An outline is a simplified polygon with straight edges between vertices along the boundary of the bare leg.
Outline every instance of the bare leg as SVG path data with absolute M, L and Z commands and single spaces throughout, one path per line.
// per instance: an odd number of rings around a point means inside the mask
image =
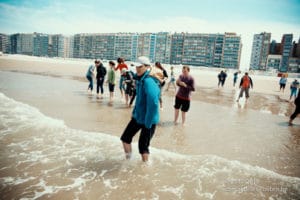
M 131 157 L 132 147 L 131 149 L 131 144 L 130 144 L 123 142 L 123 146 L 126 157 L 126 159 L 130 159 Z
M 123 97 L 123 89 L 120 89 L 121 97 L 122 99 Z
M 173 84 L 175 92 L 176 94 L 176 86 L 174 82 L 173 83 Z
M 114 101 L 113 100 L 114 93 L 112 91 L 110 94 L 110 101 Z
M 182 125 L 186 124 L 185 123 L 186 116 L 186 112 L 183 112 L 182 110 Z
M 177 123 L 179 113 L 179 109 L 175 109 L 175 113 L 174 122 L 176 125 Z
M 143 153 L 145 154 L 141 154 L 142 158 L 143 163 L 144 162 L 147 162 L 149 157 L 149 154 L 147 153 Z
M 162 97 L 160 97 L 159 99 L 160 105 L 161 110 L 162 108 Z
M 128 104 L 128 94 L 125 94 L 125 100 L 127 106 Z

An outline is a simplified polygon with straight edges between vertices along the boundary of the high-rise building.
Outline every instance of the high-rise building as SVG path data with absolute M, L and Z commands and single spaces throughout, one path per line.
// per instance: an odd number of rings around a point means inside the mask
M 60 34 L 55 34 L 57 35 L 50 35 L 49 38 L 49 42 L 48 46 L 49 50 L 48 55 L 51 57 L 65 57 L 65 40 L 64 36 Z
M 73 46 L 73 56 L 76 58 L 87 58 L 87 59 L 91 58 L 95 58 L 95 56 L 93 50 L 93 45 L 92 47 L 93 41 L 93 34 L 76 34 L 74 35 Z
M 69 58 L 74 56 L 71 56 L 71 46 L 70 42 L 71 44 L 71 38 L 73 37 L 65 36 L 64 37 L 64 51 L 63 58 Z
M 281 55 L 280 48 L 281 50 L 281 43 L 277 43 L 275 40 L 271 40 L 273 41 L 270 43 L 270 47 L 269 54 L 276 55 Z
M 114 59 L 115 40 L 115 35 L 113 34 L 96 34 L 93 39 L 92 50 L 94 52 L 94 56 L 95 58 L 106 59 Z
M 114 59 L 116 59 L 119 57 L 121 57 L 125 59 L 126 60 L 131 60 L 132 56 L 132 49 L 131 51 L 132 43 L 132 33 L 117 33 L 115 36 L 114 53 Z
M 49 36 L 46 34 L 39 33 L 35 33 L 33 39 L 33 55 L 36 56 L 49 56 L 48 53 Z
M 300 37 L 297 44 L 295 41 L 293 42 L 292 53 L 292 57 L 296 57 L 300 58 Z
M 242 48 L 241 37 L 239 36 L 235 33 L 225 33 L 223 47 L 223 54 L 222 63 L 221 67 L 226 68 L 228 68 L 239 69 L 240 65 L 241 50 Z
M 67 52 L 67 57 L 74 58 L 74 52 L 73 54 L 74 48 L 74 36 L 73 35 L 69 37 L 68 36 L 68 40 L 66 45 L 68 45 L 68 48 L 66 48 L 70 50 Z
M 34 35 L 32 34 L 28 34 L 18 33 L 10 36 L 10 50 L 12 54 L 18 54 L 33 55 L 33 41 Z
M 217 34 L 215 40 L 214 48 L 213 61 L 213 65 L 211 66 L 216 67 L 221 67 L 222 63 L 223 52 L 224 36 L 223 34 Z
M 291 56 L 289 58 L 288 64 L 289 63 L 288 67 L 288 71 L 291 72 L 300 73 L 300 37 L 297 44 L 294 40 L 292 49 L 291 54 Z
M 266 67 L 267 57 L 269 54 L 270 49 L 270 45 L 271 33 L 270 33 L 262 32 L 264 33 L 256 34 L 254 35 L 253 40 L 251 58 L 250 65 L 250 69 L 259 70 L 266 70 Z M 276 45 L 276 43 L 272 43 L 272 50 L 275 51 Z
M 288 65 L 289 57 L 291 56 L 292 46 L 293 38 L 293 34 L 284 34 L 282 38 L 281 45 L 282 43 L 282 56 L 281 65 L 279 69 L 280 72 L 287 72 L 288 70 Z
M 183 52 L 185 34 L 183 33 L 175 33 L 172 35 L 171 44 L 171 55 L 170 64 L 182 64 L 182 59 L 184 51 Z
M 9 45 L 9 36 L 5 34 L 0 34 L 0 52 L 4 53 L 8 53 L 10 52 Z
M 138 56 L 145 56 L 149 57 L 150 61 L 153 62 L 155 61 L 155 54 L 156 38 L 156 34 L 152 33 L 143 33 L 139 35 L 138 42 Z
M 131 59 L 129 60 L 133 61 L 136 61 L 138 57 L 138 47 L 139 35 L 137 34 L 133 34 L 132 37 L 132 44 L 131 51 L 132 49 L 131 55 Z
M 294 48 L 296 49 L 295 52 L 295 57 L 296 57 L 300 58 L 300 36 L 296 47 Z
M 207 49 L 208 41 L 208 35 L 204 34 L 195 33 L 193 34 L 185 34 L 185 36 L 183 42 L 183 47 L 182 64 L 187 64 L 197 66 L 205 66 L 206 62 Z
M 170 33 L 166 32 L 160 32 L 156 34 L 156 38 L 155 53 L 155 61 L 163 63 L 165 63 L 169 64 L 170 62 L 171 43 L 171 39 L 172 37 Z

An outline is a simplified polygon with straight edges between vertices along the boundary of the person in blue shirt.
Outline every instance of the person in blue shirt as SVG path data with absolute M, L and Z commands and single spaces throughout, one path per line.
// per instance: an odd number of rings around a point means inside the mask
M 291 84 L 290 87 L 290 91 L 291 91 L 290 96 L 290 100 L 291 102 L 293 95 L 296 99 L 297 94 L 297 90 L 299 86 L 299 83 L 296 78 Z
M 100 61 L 96 59 L 95 62 L 94 60 L 95 65 L 90 65 L 86 74 L 86 78 L 88 79 L 89 83 L 88 88 L 88 92 L 92 92 L 93 90 L 93 78 L 95 75 L 95 67 L 99 65 Z
M 148 161 L 150 140 L 151 140 L 155 132 L 156 125 L 159 121 L 159 109 L 160 87 L 160 83 L 155 77 L 149 76 L 149 72 L 148 68 L 151 64 L 148 57 L 142 56 L 137 59 L 136 70 L 136 100 L 134 108 L 133 107 L 132 117 L 124 131 L 120 139 L 122 141 L 126 159 L 130 159 L 132 151 L 131 144 L 133 138 L 137 132 L 141 130 L 139 139 L 138 144 L 139 152 L 141 155 L 142 161 Z
M 280 92 L 282 90 L 283 93 L 287 82 L 287 79 L 285 74 L 283 74 L 279 81 L 280 88 Z

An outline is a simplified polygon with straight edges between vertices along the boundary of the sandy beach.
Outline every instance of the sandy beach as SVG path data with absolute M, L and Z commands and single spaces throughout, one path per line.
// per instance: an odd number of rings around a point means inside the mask
M 2 55 L 0 59 L 0 69 L 1 117 L 1 164 L 0 171 L 1 195 L 7 199 L 17 198 L 51 199 L 194 199 L 297 199 L 300 195 L 300 118 L 295 118 L 293 126 L 288 126 L 288 118 L 294 110 L 294 105 L 289 100 L 289 85 L 295 78 L 289 78 L 285 92 L 279 92 L 279 77 L 251 75 L 255 88 L 250 91 L 250 98 L 246 104 L 244 98 L 237 104 L 236 99 L 239 92 L 238 86 L 232 87 L 233 71 L 229 71 L 224 88 L 218 88 L 217 81 L 218 69 L 210 70 L 203 68 L 191 68 L 191 74 L 196 80 L 196 90 L 192 96 L 191 108 L 187 115 L 187 122 L 185 126 L 173 124 L 174 111 L 173 107 L 175 94 L 173 89 L 163 93 L 163 108 L 160 112 L 160 122 L 151 143 L 151 164 L 145 167 L 140 161 L 137 145 L 133 145 L 134 159 L 129 162 L 125 162 L 119 137 L 130 119 L 132 108 L 128 108 L 120 96 L 120 91 L 116 89 L 114 102 L 110 105 L 107 85 L 105 85 L 104 99 L 97 99 L 95 94 L 89 95 L 86 90 L 88 83 L 85 77 L 86 70 L 93 60 L 70 60 L 43 58 L 15 55 Z M 180 74 L 181 67 L 177 66 L 175 70 L 176 77 Z M 258 183 L 250 185 L 250 180 Z M 72 182 L 73 178 L 81 183 Z M 242 75 L 239 74 L 238 84 Z

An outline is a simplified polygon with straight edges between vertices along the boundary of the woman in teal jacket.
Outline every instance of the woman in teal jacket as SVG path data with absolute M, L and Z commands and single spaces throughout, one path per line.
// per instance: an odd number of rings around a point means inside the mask
M 153 77 L 149 76 L 148 66 L 150 66 L 150 60 L 146 57 L 143 56 L 138 58 L 138 63 L 140 63 L 136 65 L 137 76 L 136 81 L 136 100 L 132 115 L 132 118 L 128 124 L 121 137 L 121 138 L 126 156 L 128 160 L 131 156 L 132 151 L 131 146 L 132 139 L 139 130 L 141 130 L 139 141 L 139 152 L 141 155 L 143 161 L 148 161 L 150 141 L 155 131 L 156 125 L 159 121 L 159 103 L 160 91 L 159 84 L 158 80 Z

